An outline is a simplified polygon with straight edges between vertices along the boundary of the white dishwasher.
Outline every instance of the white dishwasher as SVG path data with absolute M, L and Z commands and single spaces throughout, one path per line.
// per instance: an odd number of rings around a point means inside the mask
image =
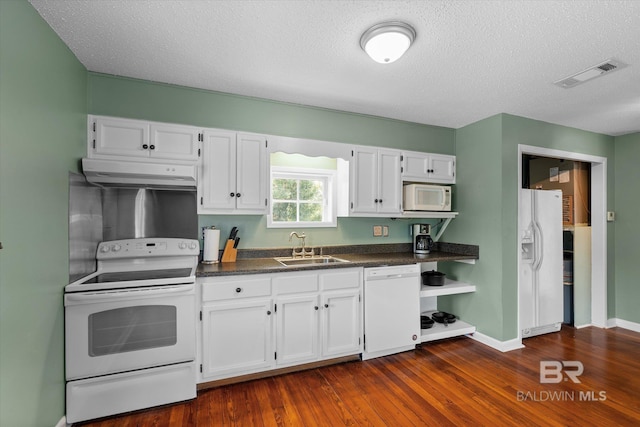
M 364 311 L 365 349 L 362 356 L 363 360 L 384 356 L 413 349 L 419 341 L 420 333 L 420 268 L 418 264 L 411 265 L 389 266 L 364 269 Z

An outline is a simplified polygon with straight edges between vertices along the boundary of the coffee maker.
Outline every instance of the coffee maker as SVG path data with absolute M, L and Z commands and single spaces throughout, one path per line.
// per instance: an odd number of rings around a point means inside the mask
M 433 241 L 430 235 L 431 228 L 431 224 L 412 224 L 413 245 L 414 253 L 417 254 L 429 254 L 433 246 Z

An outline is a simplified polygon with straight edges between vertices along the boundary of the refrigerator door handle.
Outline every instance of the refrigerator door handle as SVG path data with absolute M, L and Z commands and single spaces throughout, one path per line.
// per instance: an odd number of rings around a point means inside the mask
M 541 228 L 539 224 L 535 221 L 533 221 L 534 235 L 534 262 L 532 268 L 534 270 L 538 270 L 544 258 L 544 254 L 543 247 L 544 249 L 543 238 L 543 233 Z

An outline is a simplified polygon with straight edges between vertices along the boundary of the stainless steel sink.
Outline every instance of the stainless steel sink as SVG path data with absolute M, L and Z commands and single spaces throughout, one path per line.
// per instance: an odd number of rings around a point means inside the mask
M 316 256 L 304 258 L 295 258 L 287 257 L 273 258 L 278 262 L 286 267 L 329 264 L 342 263 L 349 263 L 350 261 L 342 259 L 326 255 L 328 256 Z

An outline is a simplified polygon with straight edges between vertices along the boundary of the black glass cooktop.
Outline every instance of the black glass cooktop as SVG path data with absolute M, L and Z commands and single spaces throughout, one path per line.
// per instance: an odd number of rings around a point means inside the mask
M 181 268 L 179 269 L 147 270 L 137 271 L 120 272 L 102 273 L 89 280 L 83 282 L 83 284 L 109 283 L 129 281 L 135 281 L 159 279 L 174 278 L 179 278 L 190 277 L 192 270 L 189 268 Z

